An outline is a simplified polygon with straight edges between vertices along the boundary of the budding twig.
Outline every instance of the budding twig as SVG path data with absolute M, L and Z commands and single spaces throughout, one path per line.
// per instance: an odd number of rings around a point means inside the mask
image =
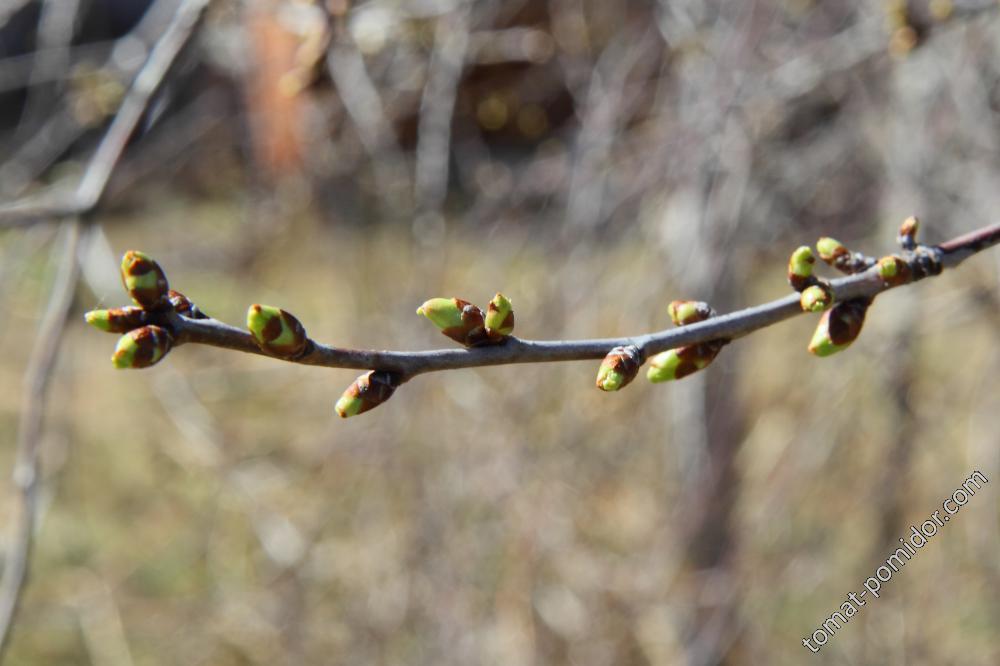
M 438 371 L 509 364 L 520 364 L 602 359 L 615 347 L 635 347 L 645 359 L 656 353 L 689 345 L 725 339 L 732 340 L 784 320 L 804 313 L 798 292 L 784 298 L 680 327 L 630 337 L 546 341 L 521 339 L 511 336 L 498 344 L 458 349 L 445 349 L 422 351 L 393 351 L 344 349 L 312 341 L 312 346 L 299 356 L 280 359 L 298 363 L 326 367 L 384 371 L 392 374 L 401 383 L 417 375 Z M 173 311 L 149 312 L 149 321 L 170 330 L 176 346 L 186 343 L 202 344 L 243 352 L 273 356 L 263 351 L 250 333 L 212 318 L 194 319 L 182 316 Z M 1000 242 L 1000 223 L 951 240 L 934 247 L 923 247 L 924 255 L 935 257 L 940 268 L 953 268 L 970 256 Z M 858 299 L 870 299 L 882 292 L 897 286 L 881 277 L 877 264 L 859 272 L 829 281 L 834 303 Z

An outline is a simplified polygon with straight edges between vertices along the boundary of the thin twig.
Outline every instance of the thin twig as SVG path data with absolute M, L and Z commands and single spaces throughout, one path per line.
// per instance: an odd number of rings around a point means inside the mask
M 4 562 L 3 577 L 0 581 L 0 663 L 6 646 L 27 575 L 36 519 L 39 481 L 39 447 L 47 391 L 63 337 L 63 330 L 69 313 L 79 276 L 78 250 L 80 243 L 80 222 L 75 218 L 64 222 L 65 239 L 58 261 L 58 271 L 36 341 L 26 370 L 13 480 L 19 494 L 18 516 L 14 521 L 14 535 L 11 549 Z
M 410 352 L 342 349 L 314 342 L 311 351 L 291 362 L 326 367 L 382 370 L 397 374 L 402 382 L 422 373 L 472 367 L 597 359 L 603 358 L 612 347 L 634 345 L 645 356 L 682 346 L 722 339 L 734 339 L 803 313 L 797 292 L 786 297 L 689 325 L 636 336 L 568 341 L 537 341 L 508 338 L 503 344 L 467 349 L 448 349 Z M 213 319 L 190 319 L 169 311 L 161 314 L 151 313 L 150 322 L 167 326 L 172 330 L 177 343 L 196 343 L 250 353 L 265 355 L 248 332 Z M 953 268 L 973 254 L 1000 243 L 1000 223 L 948 241 L 936 247 L 943 268 Z M 837 302 L 861 297 L 872 297 L 893 287 L 883 282 L 874 267 L 863 272 L 830 281 Z
M 128 141 L 178 55 L 193 34 L 210 0 L 187 0 L 178 9 L 138 74 L 89 163 L 76 189 L 68 195 L 50 193 L 0 207 L 0 226 L 19 226 L 56 218 L 72 217 L 85 214 L 93 209 L 99 201 Z

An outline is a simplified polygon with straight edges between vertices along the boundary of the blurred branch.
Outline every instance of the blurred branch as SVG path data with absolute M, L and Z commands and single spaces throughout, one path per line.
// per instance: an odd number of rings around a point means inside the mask
M 392 373 L 400 383 L 426 372 L 485 366 L 597 359 L 603 359 L 613 347 L 635 346 L 642 360 L 652 354 L 685 346 L 721 340 L 731 340 L 803 313 L 799 293 L 794 293 L 781 299 L 680 327 L 638 336 L 568 341 L 534 341 L 508 337 L 501 344 L 463 349 L 408 352 L 342 349 L 311 341 L 302 354 L 291 357 L 280 357 L 263 351 L 249 332 L 210 318 L 190 318 L 170 309 L 144 312 L 141 324 L 160 326 L 170 332 L 173 344 L 195 343 L 268 356 L 302 364 L 338 368 L 371 369 Z M 953 268 L 970 256 L 1000 242 L 1000 223 L 962 236 L 926 250 L 935 255 L 938 268 Z M 869 299 L 900 284 L 889 284 L 880 277 L 876 265 L 861 272 L 829 282 L 834 302 L 840 302 L 863 298 Z
M 417 204 L 425 212 L 435 212 L 441 207 L 447 190 L 452 119 L 458 86 L 464 66 L 469 40 L 471 7 L 463 2 L 451 15 L 439 20 L 435 33 L 435 47 L 430 61 L 428 79 L 424 90 L 419 118 L 415 181 Z
M 78 250 L 80 243 L 80 224 L 78 218 L 64 222 L 65 236 L 62 252 L 57 261 L 58 271 L 36 341 L 29 360 L 24 380 L 23 402 L 18 430 L 16 457 L 13 478 L 19 493 L 18 517 L 14 522 L 14 535 L 11 548 L 4 561 L 3 577 L 0 581 L 0 663 L 6 646 L 27 575 L 37 511 L 40 457 L 39 450 L 47 391 L 63 337 L 63 330 L 69 313 L 79 276 Z
M 192 36 L 210 0 L 186 0 L 179 8 L 138 74 L 97 149 L 91 158 L 77 187 L 71 194 L 47 193 L 0 207 L 0 227 L 20 226 L 54 218 L 72 217 L 88 213 L 97 205 L 120 158 L 128 141 L 179 53 Z

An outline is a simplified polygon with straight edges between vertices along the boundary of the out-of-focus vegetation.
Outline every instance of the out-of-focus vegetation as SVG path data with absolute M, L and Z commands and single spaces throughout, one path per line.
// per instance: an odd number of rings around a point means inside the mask
M 880 296 L 851 350 L 825 360 L 805 353 L 815 317 L 802 317 L 728 345 L 709 369 L 675 384 L 636 383 L 613 395 L 593 388 L 597 363 L 516 366 L 421 375 L 375 411 L 343 422 L 332 405 L 357 372 L 303 367 L 204 347 L 183 346 L 150 371 L 116 372 L 108 361 L 115 341 L 75 320 L 68 328 L 47 409 L 42 509 L 32 573 L 8 658 L 11 664 L 800 664 L 811 658 L 854 664 L 993 664 L 1000 660 L 1000 521 L 997 488 L 988 484 L 815 658 L 801 644 L 971 472 L 1000 480 L 1000 261 L 995 250 L 935 279 Z M 355 348 L 420 349 L 450 344 L 412 311 L 429 296 L 458 296 L 483 304 L 499 289 L 515 302 L 518 336 L 550 339 L 632 334 L 668 327 L 667 302 L 697 297 L 724 311 L 784 295 L 787 253 L 826 234 L 873 254 L 890 250 L 898 221 L 916 211 L 930 243 L 995 220 L 1000 136 L 1000 10 L 994 2 L 724 1 L 235 2 L 219 0 L 150 110 L 87 234 L 76 311 L 125 303 L 115 262 L 124 249 L 142 249 L 160 261 L 174 285 L 214 317 L 238 324 L 251 302 L 273 303 L 294 313 L 317 340 Z M 5 200 L 73 180 L 177 2 L 92 2 L 18 2 L 0 33 L 1 191 Z M 12 463 L 22 375 L 51 279 L 52 226 L 0 232 L 0 526 L 13 514 Z

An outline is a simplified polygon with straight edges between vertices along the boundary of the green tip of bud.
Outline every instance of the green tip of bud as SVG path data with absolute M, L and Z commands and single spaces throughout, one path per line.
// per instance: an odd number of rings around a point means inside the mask
M 347 418 L 359 414 L 363 406 L 363 400 L 357 396 L 345 394 L 336 402 L 335 409 L 338 415 L 342 418 Z
M 816 248 L 821 259 L 825 262 L 829 263 L 833 261 L 838 257 L 848 253 L 847 248 L 837 240 L 829 237 L 822 237 L 817 241 Z
M 449 298 L 432 298 L 423 303 L 417 310 L 417 314 L 424 316 L 441 330 L 462 327 L 462 309 L 458 304 L 459 299 Z
M 668 313 L 675 326 L 682 326 L 703 321 L 715 315 L 715 311 L 705 302 L 686 300 L 674 300 L 668 306 Z
M 434 298 L 427 301 L 418 308 L 416 313 L 424 316 L 438 327 L 444 335 L 466 346 L 473 347 L 498 342 L 498 340 L 492 340 L 486 331 L 484 315 L 478 307 L 466 301 L 456 298 Z
M 514 316 L 511 301 L 501 293 L 497 293 L 489 304 L 485 318 L 485 327 L 488 335 L 494 339 L 501 339 L 512 334 L 514 327 Z
M 155 325 L 149 325 L 129 331 L 119 339 L 112 360 L 113 365 L 118 369 L 150 367 L 160 361 L 172 347 L 172 339 L 167 330 Z
M 800 301 L 800 305 L 804 312 L 820 312 L 829 307 L 832 301 L 832 296 L 829 290 L 819 285 L 813 285 L 801 291 Z
M 252 304 L 248 310 L 247 315 L 247 327 L 259 347 L 264 351 L 273 355 L 286 358 L 294 357 L 304 352 L 310 342 L 304 328 L 297 318 L 282 309 L 268 305 Z
M 115 333 L 124 333 L 146 324 L 148 320 L 148 314 L 143 308 L 131 306 L 121 308 L 93 310 L 85 314 L 85 321 L 99 330 Z
M 86 322 L 87 323 L 94 327 L 107 332 L 111 332 L 111 324 L 108 310 L 102 309 L 87 312 L 84 317 Z
M 909 281 L 911 274 L 911 270 L 909 265 L 904 258 L 891 255 L 880 258 L 876 265 L 877 272 L 884 282 L 890 285 L 898 285 Z
M 790 257 L 788 267 L 789 275 L 794 275 L 803 278 L 807 278 L 811 276 L 813 272 L 813 265 L 815 262 L 815 257 L 810 247 L 806 246 L 801 246 L 794 251 Z
M 383 371 L 369 371 L 355 380 L 342 395 L 338 400 L 335 406 L 336 413 L 342 418 L 347 418 L 370 410 L 388 400 L 399 385 L 399 380 L 397 376 Z
M 624 387 L 635 378 L 641 365 L 641 357 L 638 349 L 634 345 L 625 347 L 615 347 L 607 354 L 600 366 L 596 382 L 598 388 L 605 391 L 617 391 Z
M 141 252 L 129 250 L 123 256 L 120 268 L 122 279 L 126 290 L 137 305 L 149 310 L 159 309 L 169 305 L 168 296 L 169 286 L 165 275 L 161 267 L 153 259 Z

